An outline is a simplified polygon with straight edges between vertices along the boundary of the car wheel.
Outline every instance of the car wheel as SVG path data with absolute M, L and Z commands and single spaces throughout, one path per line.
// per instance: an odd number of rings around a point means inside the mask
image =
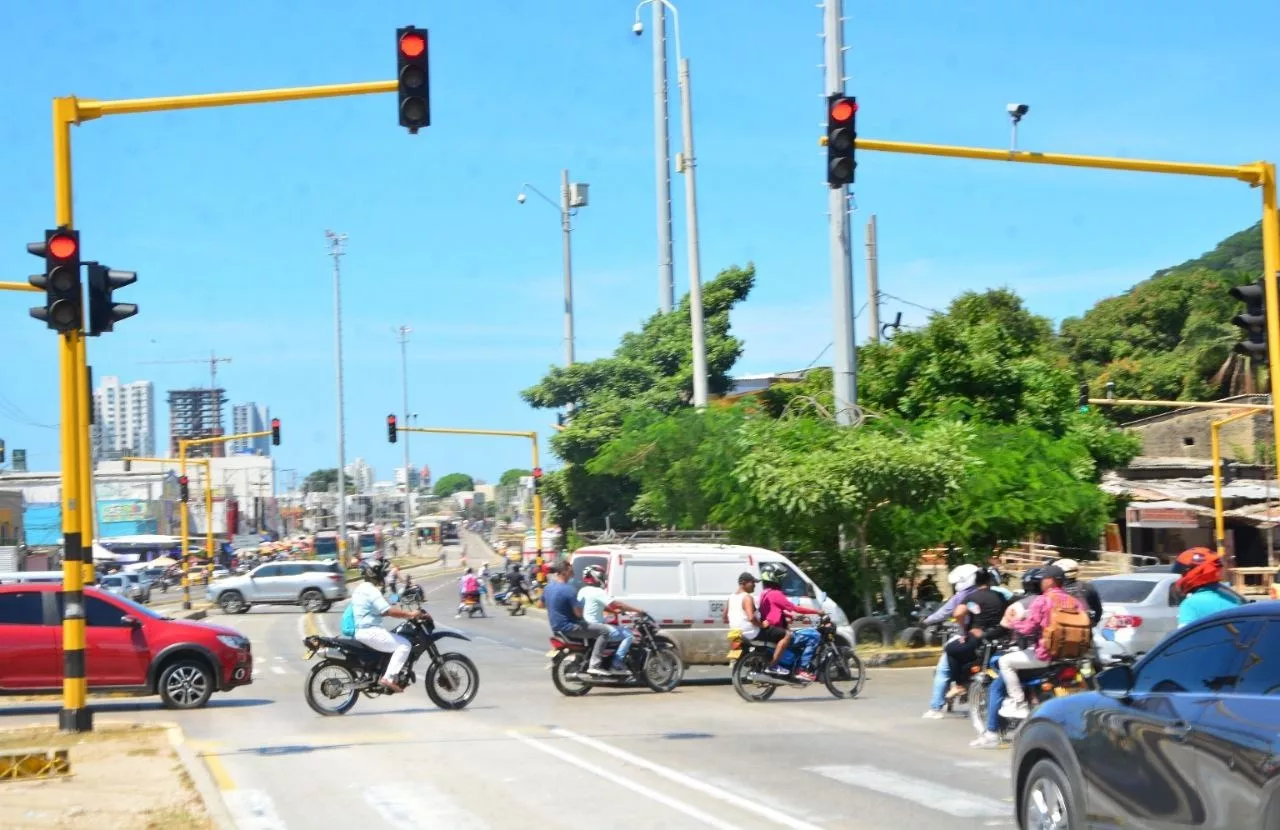
M 181 659 L 167 665 L 161 672 L 158 683 L 158 689 L 163 705 L 168 708 L 185 710 L 200 708 L 206 704 L 214 689 L 215 679 L 207 664 L 202 661 L 194 659 Z
M 242 596 L 238 591 L 227 591 L 219 596 L 218 604 L 223 613 L 232 614 L 243 613 L 247 608 Z
M 1044 757 L 1033 766 L 1020 792 L 1018 810 L 1021 826 L 1029 830 L 1077 830 L 1080 826 L 1074 799 L 1074 791 L 1063 769 L 1053 760 Z
M 301 593 L 300 602 L 304 610 L 317 613 L 322 612 L 326 603 L 324 596 L 319 590 L 313 589 L 309 589 Z

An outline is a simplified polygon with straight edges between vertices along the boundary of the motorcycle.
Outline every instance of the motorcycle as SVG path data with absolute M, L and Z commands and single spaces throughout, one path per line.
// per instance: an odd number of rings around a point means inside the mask
M 399 595 L 399 603 L 407 610 L 411 611 L 420 609 L 425 602 L 425 592 L 421 586 L 407 581 L 403 590 Z
M 473 618 L 477 616 L 483 617 L 487 616 L 480 600 L 480 594 L 477 592 L 463 595 L 457 611 L 458 616 L 465 616 L 469 618 Z
M 379 684 L 392 655 L 370 648 L 356 639 L 309 636 L 304 639 L 304 660 L 310 660 L 320 652 L 324 658 L 311 669 L 304 689 L 307 702 L 316 713 L 326 716 L 343 715 L 353 707 L 362 693 L 369 698 L 396 693 Z M 439 651 L 438 641 L 446 638 L 471 639 L 464 634 L 451 629 L 437 627 L 429 614 L 421 618 L 403 621 L 393 631 L 411 641 L 411 651 L 405 666 L 396 677 L 396 683 L 405 689 L 416 681 L 414 666 L 425 653 L 431 661 L 424 675 L 427 695 L 440 709 L 455 710 L 465 708 L 476 696 L 479 683 L 478 671 L 472 660 L 460 653 Z
M 766 671 L 772 663 L 775 644 L 758 640 L 744 641 L 740 630 L 735 629 L 728 632 L 730 647 L 727 657 L 732 665 L 732 683 L 739 696 L 749 702 L 761 702 L 769 699 L 780 686 L 804 688 L 811 682 L 797 678 L 797 672 L 803 669 L 794 658 L 787 675 L 774 675 Z M 834 697 L 852 699 L 859 694 L 866 678 L 861 661 L 852 648 L 842 645 L 836 637 L 836 624 L 824 614 L 816 627 L 821 639 L 813 659 L 813 671 Z
M 683 664 L 673 644 L 661 637 L 660 627 L 650 615 L 642 612 L 631 625 L 634 641 L 624 660 L 628 675 L 594 675 L 587 672 L 587 664 L 594 645 L 592 640 L 572 638 L 556 633 L 550 639 L 552 650 L 546 655 L 552 658 L 551 669 L 553 682 L 558 691 L 567 696 L 574 697 L 584 695 L 597 686 L 623 687 L 644 685 L 656 692 L 669 692 L 679 684 L 683 676 Z M 619 643 L 609 641 L 601 658 L 606 665 L 611 665 Z
M 1095 657 L 1089 655 L 1077 659 L 1053 661 L 1047 666 L 1018 672 L 1029 710 L 1034 710 L 1038 704 L 1052 697 L 1061 697 L 1093 688 L 1096 671 Z M 980 736 L 986 733 L 991 686 L 999 676 L 998 659 L 1017 646 L 1008 639 L 986 641 L 979 650 L 979 659 L 970 667 L 970 677 L 962 681 L 968 686 L 971 724 Z M 1023 720 L 1000 716 L 997 732 L 1003 741 L 1009 741 L 1022 726 Z

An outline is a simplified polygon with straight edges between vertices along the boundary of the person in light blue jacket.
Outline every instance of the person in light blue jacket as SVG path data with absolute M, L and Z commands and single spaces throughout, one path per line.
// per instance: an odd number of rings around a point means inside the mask
M 951 598 L 941 607 L 923 621 L 923 625 L 935 625 L 951 618 L 955 610 L 975 589 L 976 576 L 980 570 L 978 566 L 970 564 L 964 564 L 953 569 L 948 576 L 954 592 Z M 940 719 L 944 717 L 945 696 L 951 680 L 948 661 L 944 652 L 940 657 L 935 673 L 929 709 L 922 715 L 927 719 Z

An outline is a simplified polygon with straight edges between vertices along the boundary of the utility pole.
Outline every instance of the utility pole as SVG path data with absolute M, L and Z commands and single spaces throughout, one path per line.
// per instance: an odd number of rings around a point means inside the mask
M 571 366 L 575 361 L 572 275 L 571 254 L 571 199 L 569 173 L 567 168 L 562 169 L 561 198 L 560 206 L 563 242 L 564 320 L 564 332 L 566 356 L 566 365 Z
M 658 250 L 660 293 L 660 310 L 664 313 L 672 312 L 674 306 L 673 251 L 672 237 L 670 161 L 665 7 L 661 1 L 652 4 L 653 14 L 653 50 L 655 145 L 658 220 Z
M 410 464 L 409 434 L 406 430 L 403 441 L 404 447 L 403 455 L 406 491 L 405 496 L 405 531 L 407 535 L 409 550 L 413 545 L 413 515 L 412 501 L 413 497 Z M 402 325 L 397 328 L 402 358 L 402 391 L 403 395 L 404 423 L 409 425 L 409 412 L 407 374 L 407 347 L 408 337 L 412 329 L 406 325 Z
M 333 260 L 333 285 L 335 309 L 335 352 L 337 399 L 337 449 L 338 453 L 337 488 L 338 557 L 340 562 L 346 565 L 345 549 L 347 536 L 345 494 L 345 424 L 341 314 L 340 263 L 347 235 L 325 230 L 325 236 L 329 243 L 329 253 Z
M 870 215 L 866 228 L 866 250 L 869 324 L 872 342 L 877 344 L 880 340 L 880 296 L 878 286 L 877 231 L 876 215 Z
M 834 317 L 834 353 L 833 382 L 837 423 L 847 426 L 853 424 L 853 409 L 857 401 L 855 332 L 853 319 L 852 272 L 847 193 L 844 187 L 829 188 L 829 245 Z M 824 0 L 825 95 L 843 94 L 845 90 L 842 0 Z
M 693 402 L 696 407 L 705 407 L 707 403 L 708 385 L 704 323 L 705 323 L 700 278 L 700 254 L 697 211 L 696 182 L 696 162 L 694 154 L 690 74 L 688 58 L 679 56 L 678 76 L 681 93 L 683 144 L 680 168 L 685 177 L 686 210 L 693 370 Z M 679 50 L 679 37 L 677 37 L 677 50 Z

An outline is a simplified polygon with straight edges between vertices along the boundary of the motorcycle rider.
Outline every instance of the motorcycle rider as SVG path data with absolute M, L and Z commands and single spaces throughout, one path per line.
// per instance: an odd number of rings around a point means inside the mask
M 1177 622 L 1179 628 L 1215 612 L 1236 606 L 1239 601 L 1220 586 L 1223 571 L 1222 558 L 1215 552 L 1202 546 L 1186 550 L 1176 558 L 1173 571 L 1181 575 L 1176 585 L 1183 598 L 1179 606 Z
M 480 600 L 480 591 L 479 582 L 472 568 L 468 567 L 460 580 L 460 604 L 456 618 L 460 618 L 468 602 L 473 600 L 478 604 Z
M 1046 645 L 1044 634 L 1054 612 L 1060 609 L 1074 608 L 1087 615 L 1087 610 L 1073 597 L 1064 590 L 1065 575 L 1060 568 L 1051 565 L 1041 569 L 1041 594 L 1027 608 L 1025 613 L 1019 617 L 1008 614 L 1002 624 L 1019 634 L 1038 637 L 1035 647 L 1007 653 L 998 660 L 999 671 L 1004 680 L 1008 697 L 998 712 L 1003 717 L 1014 719 L 1025 719 L 1029 714 L 1024 691 L 1017 675 L 1018 670 L 1045 667 L 1051 662 L 1052 657 Z
M 518 561 L 511 561 L 507 574 L 507 588 L 508 602 L 521 595 L 529 605 L 533 605 L 534 601 L 529 592 L 525 580 L 524 573 Z
M 945 645 L 944 653 L 949 662 L 949 676 L 954 680 L 947 694 L 948 698 L 960 697 L 966 690 L 959 680 L 966 676 L 967 668 L 976 658 L 978 650 L 987 634 L 1000 631 L 1000 626 L 1007 604 L 1003 596 L 991 588 L 990 584 L 993 576 L 989 570 L 979 570 L 975 576 L 975 586 L 962 605 L 957 605 L 955 617 L 962 625 L 962 634 Z
M 394 692 L 405 691 L 395 679 L 407 661 L 411 650 L 411 643 L 407 639 L 384 628 L 382 624 L 382 617 L 410 619 L 420 619 L 426 615 L 423 611 L 410 612 L 391 606 L 384 597 L 381 588 L 384 578 L 384 569 L 381 563 L 365 561 L 360 566 L 362 581 L 352 592 L 351 601 L 356 628 L 355 639 L 374 650 L 392 654 L 383 677 L 379 681 L 380 685 Z
M 642 610 L 610 597 L 603 588 L 605 581 L 605 570 L 597 565 L 590 565 L 584 569 L 582 577 L 584 584 L 577 594 L 577 601 L 583 606 L 582 617 L 587 623 L 603 625 L 611 631 L 607 639 L 619 643 L 613 658 L 612 667 L 605 667 L 606 674 L 629 675 L 630 671 L 625 666 L 625 658 L 632 644 L 633 636 L 629 628 L 621 625 L 609 625 L 604 618 L 605 612 L 614 613 L 621 611 L 634 614 L 642 614 Z
M 562 559 L 551 566 L 551 579 L 544 593 L 544 601 L 551 630 L 555 634 L 577 639 L 594 639 L 594 644 L 589 661 L 588 674 L 605 675 L 609 673 L 603 668 L 603 656 L 611 630 L 609 626 L 599 623 L 588 622 L 583 617 L 583 610 L 577 600 L 577 593 L 569 582 L 572 571 L 570 564 Z
M 999 733 L 1000 708 L 1007 696 L 1005 682 L 1003 676 L 997 676 L 991 684 L 988 693 L 988 705 L 986 730 L 980 737 L 969 743 L 970 747 L 985 749 L 999 748 L 1001 744 Z M 1041 594 L 1041 578 L 1043 571 L 1037 566 L 1025 572 L 1021 578 L 1022 594 L 1006 610 L 1005 618 L 1010 619 L 1015 616 L 1024 616 L 1028 607 Z M 1000 631 L 991 636 L 1006 636 L 1011 633 L 1002 620 Z
M 1064 589 L 1084 607 L 1090 616 L 1091 624 L 1096 627 L 1101 620 L 1102 612 L 1102 605 L 1099 595 L 1091 583 L 1079 581 L 1077 577 L 1079 567 L 1076 560 L 1068 558 L 1062 558 L 1051 563 L 1062 570 L 1066 578 Z
M 953 591 L 952 597 L 942 606 L 920 623 L 925 626 L 936 625 L 951 617 L 960 603 L 964 602 L 974 589 L 976 575 L 979 570 L 978 566 L 971 564 L 962 564 L 951 570 L 947 577 Z M 929 709 L 922 716 L 927 719 L 940 719 L 944 717 L 945 695 L 951 683 L 950 665 L 945 652 L 939 658 L 935 673 Z
M 760 608 L 762 627 L 759 638 L 768 642 L 776 642 L 772 665 L 765 671 L 770 674 L 785 676 L 790 673 L 788 669 L 781 667 L 780 660 L 797 636 L 804 642 L 796 678 L 811 683 L 817 678 L 808 669 L 817 647 L 819 638 L 804 632 L 812 629 L 792 633 L 788 628 L 789 616 L 796 614 L 820 616 L 823 612 L 793 604 L 781 589 L 781 584 L 786 575 L 785 569 L 779 564 L 767 563 L 760 566 L 761 577 L 765 589 L 761 595 Z

